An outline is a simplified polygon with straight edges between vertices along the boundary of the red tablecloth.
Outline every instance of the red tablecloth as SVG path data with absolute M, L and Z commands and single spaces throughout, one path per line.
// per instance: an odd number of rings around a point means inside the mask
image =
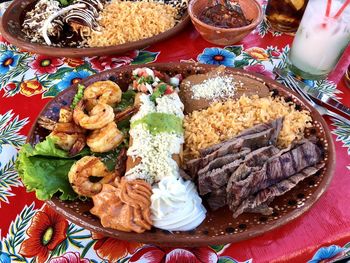
M 263 23 L 240 43 L 227 47 L 215 47 L 203 40 L 191 25 L 177 36 L 143 50 L 130 52 L 122 56 L 84 58 L 80 59 L 50 58 L 26 52 L 9 44 L 5 40 L 0 38 L 0 230 L 0 262 L 44 262 L 49 261 L 60 262 L 158 262 L 167 260 L 171 262 L 197 262 L 189 259 L 195 259 L 201 262 L 305 262 L 315 256 L 315 262 L 323 258 L 328 258 L 335 254 L 346 253 L 346 243 L 350 241 L 350 211 L 348 207 L 350 179 L 350 126 L 327 119 L 332 131 L 336 147 L 336 168 L 333 180 L 328 190 L 308 212 L 294 221 L 280 228 L 253 239 L 235 244 L 195 249 L 167 249 L 127 242 L 100 236 L 79 227 L 56 214 L 35 198 L 34 194 L 26 192 L 14 169 L 14 161 L 18 150 L 23 143 L 35 118 L 46 103 L 60 91 L 66 88 L 72 83 L 102 70 L 132 64 L 178 61 L 199 61 L 203 63 L 222 64 L 259 72 L 273 78 L 272 67 L 284 62 L 293 38 L 292 36 L 267 32 L 267 26 Z M 345 86 L 341 78 L 350 60 L 350 49 L 348 48 L 337 67 L 327 80 L 318 82 L 310 80 L 306 82 L 340 99 L 350 107 L 350 91 Z M 327 247 L 320 250 L 315 254 L 320 247 Z

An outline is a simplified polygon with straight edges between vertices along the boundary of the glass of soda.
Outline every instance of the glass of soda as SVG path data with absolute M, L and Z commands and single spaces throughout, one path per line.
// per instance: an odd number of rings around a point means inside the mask
M 269 0 L 266 9 L 266 21 L 271 28 L 276 31 L 287 33 L 293 33 L 297 31 L 300 22 L 305 10 L 308 0 Z

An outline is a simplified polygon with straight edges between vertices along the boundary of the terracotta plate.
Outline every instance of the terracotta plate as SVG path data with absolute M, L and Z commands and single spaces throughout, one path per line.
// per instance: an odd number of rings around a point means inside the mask
M 304 100 L 275 81 L 258 75 L 235 69 L 227 68 L 228 72 L 249 78 L 263 83 L 274 93 L 294 101 L 300 109 L 306 109 L 310 111 L 313 119 L 313 127 L 306 131 L 306 136 L 317 135 L 325 151 L 325 168 L 315 175 L 306 179 L 284 195 L 275 199 L 271 205 L 274 209 L 274 213 L 270 216 L 263 216 L 259 214 L 244 213 L 236 219 L 232 219 L 232 214 L 226 207 L 214 212 L 208 211 L 206 219 L 197 229 L 187 232 L 171 232 L 156 229 L 140 234 L 122 232 L 102 227 L 98 218 L 88 213 L 93 204 L 88 201 L 80 201 L 64 202 L 55 197 L 47 203 L 54 209 L 65 216 L 71 221 L 87 229 L 120 239 L 157 244 L 165 246 L 200 246 L 236 242 L 259 235 L 287 223 L 306 212 L 320 197 L 325 191 L 331 180 L 335 164 L 335 151 L 330 132 L 324 119 Z M 180 73 L 186 76 L 198 73 L 203 73 L 215 68 L 215 66 L 195 64 L 167 63 L 169 64 L 150 64 L 146 66 L 174 75 Z M 138 66 L 128 66 L 122 68 L 110 70 L 90 77 L 84 80 L 83 84 L 88 85 L 96 81 L 109 79 L 118 83 L 125 90 L 130 80 L 132 70 Z M 40 115 L 57 119 L 59 108 L 65 105 L 69 105 L 76 90 L 76 86 L 72 86 L 61 93 L 46 105 Z M 27 139 L 31 144 L 35 144 L 47 135 L 47 131 L 41 128 L 36 121 Z
M 97 56 L 120 54 L 130 50 L 140 49 L 171 37 L 177 34 L 185 28 L 189 24 L 190 20 L 187 10 L 184 14 L 180 22 L 172 28 L 155 36 L 145 39 L 137 41 L 114 46 L 105 47 L 83 48 L 67 48 L 51 47 L 43 44 L 33 43 L 29 41 L 21 30 L 21 26 L 24 18 L 25 12 L 29 6 L 33 6 L 38 0 L 14 0 L 12 4 L 7 9 L 1 18 L 0 31 L 5 39 L 16 46 L 28 51 L 50 56 L 65 57 L 74 57 Z

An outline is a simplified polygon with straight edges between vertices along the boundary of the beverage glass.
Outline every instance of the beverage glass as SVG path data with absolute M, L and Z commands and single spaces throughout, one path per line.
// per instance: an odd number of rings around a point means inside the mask
M 273 30 L 288 33 L 295 33 L 297 30 L 302 17 L 306 7 L 308 0 L 269 0 L 267 5 L 265 14 L 267 22 Z
M 327 1 L 323 0 L 309 0 L 307 7 L 293 42 L 291 50 L 289 54 L 289 67 L 292 72 L 306 79 L 324 79 L 328 74 L 334 68 L 350 40 L 350 1 L 338 0 Z

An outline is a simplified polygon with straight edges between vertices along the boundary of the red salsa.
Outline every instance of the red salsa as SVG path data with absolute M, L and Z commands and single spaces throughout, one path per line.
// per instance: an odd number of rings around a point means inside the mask
M 224 5 L 220 4 L 216 4 L 216 5 L 208 7 L 207 6 L 199 16 L 199 20 L 209 25 L 222 28 L 236 28 L 246 26 L 250 24 L 251 22 L 245 18 L 245 16 L 239 12 L 235 10 L 231 10 L 229 9 Z

